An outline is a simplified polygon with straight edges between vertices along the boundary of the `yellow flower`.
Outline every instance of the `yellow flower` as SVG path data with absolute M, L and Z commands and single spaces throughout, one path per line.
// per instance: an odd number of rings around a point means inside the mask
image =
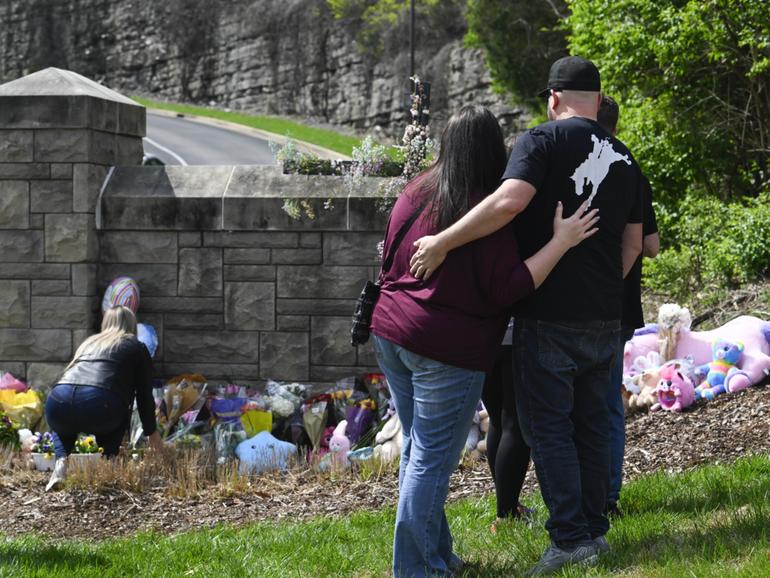
M 104 449 L 103 447 L 99 447 L 98 450 L 99 453 L 104 453 Z

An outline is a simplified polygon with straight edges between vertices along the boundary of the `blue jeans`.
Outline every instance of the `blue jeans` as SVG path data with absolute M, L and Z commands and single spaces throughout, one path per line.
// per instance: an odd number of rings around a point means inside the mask
M 52 389 L 46 401 L 45 411 L 48 424 L 53 432 L 56 459 L 65 457 L 71 453 L 80 433 L 95 435 L 97 444 L 104 449 L 104 456 L 116 456 L 129 425 L 130 414 L 127 406 L 121 396 L 115 392 L 99 387 L 80 385 L 59 384 Z
M 458 368 L 415 354 L 385 339 L 374 335 L 374 344 L 379 365 L 387 378 L 398 416 L 401 422 L 403 435 L 399 480 L 399 495 L 394 542 L 393 570 L 395 577 L 449 576 L 459 560 L 453 552 L 453 544 L 444 509 L 451 472 L 457 467 L 481 393 L 485 372 Z
M 623 373 L 623 351 L 626 342 L 633 337 L 634 329 L 623 326 L 615 358 L 612 365 L 610 376 L 611 387 L 607 400 L 609 415 L 610 455 L 610 468 L 609 489 L 607 499 L 607 506 L 614 505 L 618 502 L 622 484 L 625 443 L 625 412 L 622 399 L 621 388 Z
M 543 498 L 550 515 L 546 525 L 553 543 L 562 548 L 571 548 L 608 532 L 609 524 L 604 514 L 609 481 L 609 447 L 607 399 L 610 387 L 610 366 L 616 352 L 619 335 L 619 321 L 579 321 L 549 322 L 517 318 L 513 333 L 514 384 L 520 423 L 525 440 L 530 447 Z

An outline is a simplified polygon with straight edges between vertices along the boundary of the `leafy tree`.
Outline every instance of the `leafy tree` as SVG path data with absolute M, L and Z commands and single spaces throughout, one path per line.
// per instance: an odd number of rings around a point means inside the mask
M 532 104 L 537 103 L 536 93 L 545 86 L 550 66 L 553 61 L 567 54 L 567 43 L 564 22 L 568 14 L 566 2 L 562 0 L 468 0 L 467 9 L 468 33 L 465 40 L 468 45 L 483 48 L 496 87 L 513 95 L 517 101 Z
M 621 138 L 628 144 L 651 179 L 660 199 L 672 210 L 688 188 L 709 193 L 721 199 L 737 198 L 743 195 L 756 196 L 760 191 L 770 189 L 768 158 L 770 154 L 770 3 L 766 0 L 568 0 L 572 14 L 569 19 L 571 53 L 591 58 L 600 67 L 604 91 L 616 97 L 621 104 Z

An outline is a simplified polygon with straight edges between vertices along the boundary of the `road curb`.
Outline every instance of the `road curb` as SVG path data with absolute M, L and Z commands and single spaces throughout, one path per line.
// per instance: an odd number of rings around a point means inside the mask
M 163 109 L 146 108 L 147 112 L 160 116 L 181 118 L 201 124 L 225 129 L 284 145 L 288 140 L 292 140 L 299 149 L 323 159 L 340 160 L 350 160 L 352 158 L 335 151 L 321 147 L 317 145 L 278 134 L 232 122 L 208 117 L 176 112 Z

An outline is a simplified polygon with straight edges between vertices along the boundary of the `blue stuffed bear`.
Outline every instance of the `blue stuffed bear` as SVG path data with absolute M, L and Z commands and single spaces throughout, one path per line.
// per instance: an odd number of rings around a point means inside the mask
M 704 380 L 695 390 L 696 398 L 701 399 L 713 400 L 716 396 L 726 391 L 725 383 L 730 376 L 739 371 L 737 365 L 740 361 L 745 346 L 740 341 L 735 343 L 720 339 L 716 339 L 712 344 L 712 361 L 697 368 L 696 377 L 706 376 Z

